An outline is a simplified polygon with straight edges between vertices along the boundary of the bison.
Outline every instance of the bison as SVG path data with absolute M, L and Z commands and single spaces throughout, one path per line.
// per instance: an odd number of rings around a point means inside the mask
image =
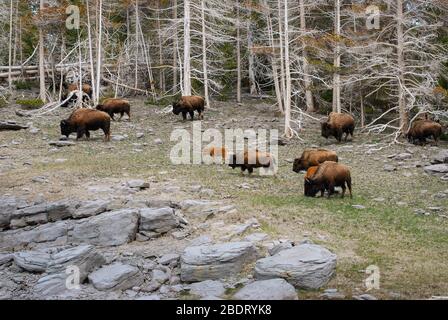
M 322 136 L 328 139 L 330 136 L 334 136 L 340 143 L 342 141 L 342 137 L 344 133 L 346 134 L 345 139 L 346 142 L 349 134 L 353 139 L 353 134 L 355 126 L 354 118 L 350 115 L 345 113 L 339 113 L 331 112 L 326 122 L 321 123 L 321 132 Z
M 420 119 L 413 122 L 413 123 L 407 134 L 408 141 L 415 144 L 417 140 L 422 144 L 426 143 L 426 138 L 433 137 L 435 144 L 437 144 L 440 136 L 442 135 L 442 126 L 438 123 L 431 120 Z
M 240 166 L 242 174 L 247 169 L 248 173 L 252 175 L 254 168 L 268 168 L 273 169 L 276 161 L 274 157 L 270 153 L 264 152 L 257 150 L 245 150 L 244 153 L 239 155 L 233 154 L 229 157 L 229 166 L 233 169 Z
M 71 114 L 69 118 L 60 122 L 61 134 L 66 136 L 68 138 L 72 132 L 77 132 L 77 140 L 81 138 L 85 134 L 88 140 L 90 136 L 89 130 L 95 130 L 102 129 L 105 135 L 105 141 L 110 141 L 110 127 L 111 117 L 106 113 L 98 110 L 83 108 L 81 108 L 76 110 Z
M 223 159 L 227 159 L 228 152 L 226 148 L 227 147 L 221 146 L 223 147 L 212 146 L 212 147 L 204 149 L 203 153 L 205 156 L 209 156 L 213 159 L 215 160 L 217 157 Z
M 179 100 L 173 103 L 173 110 L 172 110 L 175 115 L 180 115 L 178 114 L 182 112 L 183 120 L 187 120 L 187 113 L 190 115 L 192 122 L 194 118 L 194 111 L 197 111 L 199 119 L 203 120 L 203 114 L 204 110 L 205 102 L 204 98 L 200 96 L 182 96 Z
M 324 192 L 328 190 L 328 198 L 335 192 L 334 187 L 342 187 L 342 198 L 344 197 L 347 186 L 350 192 L 350 196 L 352 199 L 351 178 L 350 169 L 346 166 L 332 161 L 327 161 L 319 165 L 315 173 L 310 177 L 305 179 L 306 191 L 306 196 L 313 197 L 320 191 L 322 196 L 324 196 Z
M 325 149 L 307 149 L 303 151 L 303 152 L 300 158 L 295 158 L 293 165 L 293 171 L 298 173 L 302 170 L 306 170 L 313 166 L 317 166 L 321 163 L 328 161 L 333 161 L 338 162 L 338 157 L 336 152 Z
M 122 118 L 125 112 L 130 120 L 130 105 L 129 101 L 123 99 L 117 98 L 110 98 L 105 100 L 104 100 L 102 104 L 97 105 L 96 109 L 108 113 L 112 120 L 116 120 L 114 118 L 114 114 L 119 113 L 120 115 L 120 119 Z
M 77 94 L 78 88 L 79 88 L 77 83 L 75 83 L 68 85 L 64 82 L 64 87 L 66 92 L 62 95 L 62 101 L 65 101 L 68 97 L 70 94 L 70 99 L 60 106 L 65 107 L 66 107 L 70 105 L 72 103 L 77 100 Z M 90 98 L 88 99 L 92 99 L 92 88 L 90 85 L 86 84 L 82 84 L 82 91 Z M 86 101 L 86 98 L 83 94 L 83 101 Z

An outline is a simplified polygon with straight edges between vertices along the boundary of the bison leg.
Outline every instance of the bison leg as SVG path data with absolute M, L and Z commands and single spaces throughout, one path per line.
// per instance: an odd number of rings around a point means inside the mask
M 112 112 L 109 113 L 109 114 L 112 120 L 115 121 L 114 117 L 114 113 Z
M 192 122 L 194 119 L 194 111 L 189 111 L 189 114 Z
M 130 116 L 130 111 L 126 111 L 126 113 L 128 117 L 129 121 L 131 117 Z
M 188 119 L 187 118 L 187 113 L 186 112 L 182 112 L 183 121 L 184 120 Z
M 201 111 L 198 111 L 199 116 L 198 114 L 198 116 L 200 120 L 203 120 L 203 115 Z
M 344 198 L 346 190 L 346 188 L 345 183 L 341 186 L 342 190 L 342 193 L 341 198 Z
M 252 174 L 254 170 L 253 167 L 248 167 L 248 173 L 251 174 Z
M 86 138 L 88 141 L 90 138 L 90 133 L 87 129 L 85 132 Z
M 336 138 L 339 143 L 342 141 L 343 134 L 342 130 L 338 130 L 336 133 Z
M 83 127 L 79 127 L 77 130 L 77 136 L 76 140 L 78 140 L 83 137 L 84 133 L 85 133 L 85 129 Z
M 351 178 L 349 177 L 346 182 L 347 186 L 349 190 L 350 198 L 352 198 L 352 191 Z M 344 191 L 346 190 L 344 189 L 343 189 Z
M 102 129 L 105 135 L 105 141 L 110 141 L 110 123 L 108 123 L 104 125 Z

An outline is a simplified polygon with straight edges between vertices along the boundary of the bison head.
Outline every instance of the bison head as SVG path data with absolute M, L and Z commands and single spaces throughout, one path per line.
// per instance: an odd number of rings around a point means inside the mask
M 331 134 L 330 130 L 331 132 L 330 126 L 327 122 L 323 122 L 322 124 L 321 122 L 321 133 L 323 137 L 328 138 Z
M 302 158 L 298 158 L 294 160 L 293 167 L 293 172 L 299 173 L 301 171 L 305 169 L 305 166 L 304 168 Z
M 100 104 L 96 106 L 96 109 L 102 111 L 104 111 L 104 105 Z
M 181 111 L 181 106 L 179 102 L 173 102 L 172 107 L 173 105 L 173 110 L 172 110 L 175 115 L 179 115 L 179 114 Z
M 304 184 L 304 195 L 308 197 L 315 197 L 316 195 L 321 189 L 317 182 L 311 178 L 306 178 Z
M 68 139 L 69 135 L 73 132 L 73 129 L 69 121 L 65 120 L 61 120 L 60 125 L 61 131 L 61 135 L 65 135 Z

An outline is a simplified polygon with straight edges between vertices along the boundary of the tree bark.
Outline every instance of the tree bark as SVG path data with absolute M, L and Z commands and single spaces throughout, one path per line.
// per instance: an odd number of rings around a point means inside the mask
M 99 1 L 98 20 L 98 39 L 97 60 L 97 64 L 96 85 L 96 96 L 94 100 L 95 104 L 99 104 L 100 88 L 101 75 L 102 63 L 102 0 L 97 0 Z
M 285 61 L 286 83 L 285 108 L 285 137 L 290 138 L 294 135 L 291 126 L 291 81 L 290 66 L 289 47 L 289 36 L 288 13 L 288 0 L 284 0 L 284 23 L 285 27 L 284 34 L 285 44 L 284 42 L 285 50 Z
M 302 39 L 303 53 L 302 51 L 303 62 L 304 80 L 305 96 L 307 112 L 315 112 L 315 110 L 312 92 L 310 89 L 312 83 L 311 79 L 309 75 L 309 66 L 307 58 L 306 43 L 304 36 L 306 32 L 306 28 L 305 9 L 304 0 L 299 0 L 300 14 L 300 27 L 302 35 Z
M 10 11 L 9 30 L 9 54 L 8 63 L 9 69 L 8 82 L 8 86 L 11 91 L 12 88 L 12 79 L 11 75 L 12 57 L 12 46 L 13 26 L 13 0 L 10 0 Z
M 42 27 L 40 27 L 39 30 L 39 77 L 40 89 L 40 93 L 39 95 L 41 100 L 45 103 L 46 101 L 46 96 L 45 77 L 44 56 L 44 37 Z M 44 0 L 40 0 L 40 9 L 41 11 L 44 7 Z
M 340 113 L 341 111 L 341 104 L 340 89 L 341 91 L 340 82 L 340 49 L 339 44 L 341 31 L 340 33 L 341 26 L 340 19 L 340 0 L 335 0 L 335 43 L 336 41 L 334 56 L 334 66 L 335 70 L 333 76 L 333 111 Z
M 242 79 L 241 74 L 241 49 L 240 28 L 240 7 L 239 0 L 237 0 L 237 18 L 236 22 L 237 26 L 237 33 L 236 37 L 237 43 L 237 62 L 237 103 L 241 103 L 242 99 L 241 84 Z
M 397 0 L 397 54 L 399 75 L 398 84 L 398 100 L 400 123 L 400 129 L 402 133 L 406 133 L 408 129 L 409 121 L 409 115 L 406 109 L 406 100 L 404 87 L 405 85 L 404 71 L 405 67 L 404 58 L 404 45 L 403 22 L 403 0 Z
M 183 96 L 191 96 L 191 71 L 190 58 L 191 60 L 190 53 L 190 22 L 191 24 L 190 17 L 190 0 L 185 0 L 184 3 L 184 67 L 184 74 L 183 79 L 184 83 L 183 90 Z
M 174 95 L 177 91 L 178 81 L 177 67 L 178 69 L 177 63 L 178 65 L 178 36 L 177 31 L 178 33 L 177 26 L 177 0 L 173 0 L 173 20 L 175 24 L 174 32 L 173 47 L 173 86 L 172 90 Z
M 201 8 L 202 30 L 202 41 L 203 61 L 203 65 L 204 89 L 204 93 L 206 105 L 208 107 L 210 107 L 209 93 L 208 80 L 207 59 L 207 49 L 206 38 L 205 17 L 205 0 L 201 0 Z

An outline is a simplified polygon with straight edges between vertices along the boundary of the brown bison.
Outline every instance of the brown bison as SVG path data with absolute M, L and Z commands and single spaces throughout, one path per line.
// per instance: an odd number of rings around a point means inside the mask
M 312 166 L 308 168 L 306 173 L 304 177 L 304 195 L 307 196 L 313 196 L 315 195 L 311 195 L 310 192 L 311 184 L 309 183 L 309 179 L 315 174 L 318 168 L 318 166 Z
M 60 122 L 61 134 L 67 137 L 72 133 L 75 132 L 77 133 L 77 140 L 81 138 L 85 134 L 88 140 L 90 136 L 89 130 L 95 130 L 102 129 L 105 135 L 105 141 L 110 141 L 110 127 L 111 117 L 106 113 L 98 110 L 83 108 L 81 108 L 76 110 L 71 114 L 69 118 Z
M 204 149 L 204 153 L 214 159 L 217 157 L 219 157 L 222 159 L 227 159 L 228 152 L 225 146 L 219 147 L 214 146 L 209 148 Z
M 417 140 L 422 144 L 426 143 L 426 138 L 432 137 L 437 145 L 439 138 L 442 134 L 442 126 L 438 123 L 431 120 L 420 119 L 415 121 L 414 121 L 412 125 L 407 134 L 408 141 L 415 144 Z
M 182 96 L 178 101 L 173 103 L 173 112 L 175 115 L 179 115 L 179 113 L 182 113 L 183 119 L 186 120 L 187 118 L 187 112 L 193 121 L 194 117 L 194 111 L 197 111 L 199 119 L 203 120 L 203 114 L 204 110 L 205 102 L 204 98 L 200 96 Z
M 349 168 L 347 166 L 331 161 L 327 161 L 319 165 L 315 173 L 310 177 L 305 179 L 306 189 L 306 196 L 313 197 L 320 191 L 322 197 L 327 189 L 329 198 L 335 191 L 334 187 L 342 187 L 342 198 L 344 197 L 347 186 L 350 193 L 350 197 L 352 197 L 351 182 L 351 177 Z
M 336 152 L 325 149 L 307 149 L 303 151 L 303 152 L 300 158 L 295 158 L 293 165 L 293 171 L 298 173 L 302 170 L 305 170 L 313 166 L 317 166 L 321 163 L 328 161 L 333 161 L 338 162 L 338 157 Z
M 67 107 L 68 106 L 77 100 L 77 93 L 79 86 L 78 88 L 78 83 L 75 83 L 68 85 L 64 83 L 65 92 L 62 96 L 62 101 L 65 101 L 68 97 L 69 93 L 71 95 L 69 100 L 65 102 L 65 103 L 61 105 L 63 107 Z M 92 99 L 92 88 L 90 85 L 86 84 L 82 84 L 82 91 L 90 98 L 88 99 Z M 83 94 L 83 101 L 86 101 L 86 98 Z
M 353 139 L 353 134 L 355 126 L 354 118 L 350 115 L 345 113 L 339 113 L 331 112 L 326 122 L 321 123 L 321 132 L 322 136 L 328 139 L 330 136 L 334 136 L 340 143 L 342 141 L 342 137 L 344 133 L 346 134 L 345 139 L 346 142 L 349 134 Z
M 130 120 L 130 105 L 129 101 L 123 99 L 117 98 L 110 98 L 105 100 L 104 100 L 102 104 L 97 105 L 96 109 L 108 113 L 110 117 L 114 120 L 114 114 L 119 113 L 120 115 L 120 119 L 122 118 L 125 112 Z
M 271 154 L 266 152 L 262 152 L 258 150 L 245 150 L 243 154 L 238 155 L 234 154 L 230 156 L 229 161 L 229 165 L 233 170 L 237 167 L 241 168 L 242 174 L 247 169 L 248 173 L 252 175 L 254 168 L 268 168 L 273 169 L 276 160 Z

